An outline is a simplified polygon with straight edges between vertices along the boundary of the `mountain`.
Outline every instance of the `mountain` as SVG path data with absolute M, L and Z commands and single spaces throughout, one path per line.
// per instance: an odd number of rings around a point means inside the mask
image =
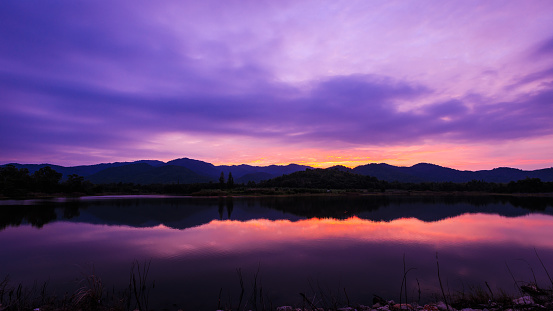
M 186 158 L 182 158 L 167 162 L 167 165 L 173 165 L 185 167 L 201 175 L 208 176 L 217 180 L 222 172 L 227 179 L 229 173 L 232 173 L 234 179 L 238 182 L 259 181 L 303 170 L 311 167 L 294 164 L 290 164 L 285 166 L 275 165 L 266 166 L 236 165 L 226 165 L 216 166 L 210 163 L 202 161 Z
M 336 189 L 357 189 L 361 188 L 366 189 L 370 188 L 375 189 L 379 188 L 380 184 L 376 178 L 362 175 L 334 168 L 327 169 L 307 169 L 278 177 L 262 182 L 261 186 L 276 187 L 299 188 Z
M 312 168 L 308 166 L 294 164 L 284 165 L 257 166 L 245 165 L 223 165 L 217 166 L 207 162 L 186 158 L 182 158 L 165 162 L 154 160 L 143 160 L 131 162 L 119 162 L 67 167 L 48 164 L 11 164 L 19 169 L 27 168 L 31 174 L 43 167 L 49 166 L 56 171 L 62 173 L 65 180 L 69 174 L 76 174 L 96 183 L 109 182 L 161 183 L 173 183 L 218 182 L 221 173 L 227 178 L 231 172 L 236 183 L 258 182 L 290 174 Z M 426 163 L 421 163 L 408 167 L 399 167 L 383 163 L 358 166 L 352 169 L 342 166 L 335 166 L 329 169 L 374 177 L 378 179 L 391 182 L 396 181 L 409 183 L 432 182 L 468 182 L 472 180 L 480 180 L 488 182 L 503 183 L 529 178 L 538 178 L 545 182 L 553 182 L 553 168 L 530 171 L 504 167 L 496 168 L 491 170 L 469 171 L 463 171 Z
M 262 181 L 270 179 L 276 176 L 273 175 L 265 172 L 258 172 L 256 173 L 251 173 L 244 175 L 240 177 L 235 180 L 236 183 L 242 183 L 246 184 L 251 181 L 256 182 L 256 183 Z
M 527 178 L 539 178 L 543 181 L 549 182 L 553 181 L 553 168 L 530 171 L 525 171 L 512 168 L 497 168 L 492 170 L 470 171 L 462 171 L 427 163 L 421 163 L 408 167 L 398 167 L 382 163 L 380 164 L 368 164 L 354 168 L 353 172 L 363 175 L 373 176 L 381 180 L 419 183 L 420 182 L 468 182 L 472 180 L 482 180 L 487 182 L 506 183 Z
M 425 180 L 417 176 L 413 175 L 406 171 L 404 167 L 398 167 L 383 163 L 377 164 L 369 164 L 357 167 L 352 170 L 355 173 L 369 176 L 373 176 L 381 180 L 390 181 L 394 181 L 411 182 L 415 183 L 425 181 Z
M 231 172 L 234 178 L 243 180 L 247 178 L 246 182 L 250 180 L 258 182 L 256 181 L 264 180 L 304 170 L 311 167 L 300 165 L 294 164 L 290 164 L 285 166 L 276 165 L 264 166 L 257 167 L 257 166 L 244 165 L 222 166 L 218 166 L 218 168 L 225 172 Z M 252 179 L 248 179 L 247 175 L 251 178 L 256 178 L 259 180 Z
M 477 177 L 473 179 L 481 179 L 492 182 L 502 182 L 502 180 L 519 180 L 527 178 L 538 178 L 544 181 L 553 181 L 553 168 L 536 170 L 532 171 L 525 171 L 517 169 L 504 167 L 502 167 L 489 170 L 483 170 L 474 172 Z
M 340 170 L 338 171 L 349 172 L 353 172 L 353 169 L 347 167 L 342 165 L 337 165 L 330 167 L 327 169 Z
M 154 160 L 142 160 L 131 162 L 119 162 L 67 167 L 49 164 L 25 164 L 11 163 L 19 169 L 26 168 L 31 174 L 43 167 L 49 166 L 56 171 L 63 174 L 63 179 L 72 174 L 82 176 L 94 183 L 130 182 L 137 183 L 188 183 L 218 181 L 222 172 L 227 179 L 230 172 L 237 183 L 245 183 L 252 181 L 258 182 L 309 168 L 308 166 L 293 164 L 283 166 L 277 165 L 264 166 L 238 165 L 226 165 L 216 166 L 210 163 L 198 160 L 186 158 L 180 158 L 166 162 Z
M 289 164 L 284 166 L 278 165 L 272 165 L 264 167 L 259 167 L 260 170 L 263 171 L 267 172 L 275 176 L 281 176 L 281 175 L 293 173 L 298 171 L 302 171 L 308 168 L 312 169 L 312 167 L 301 165 L 293 164 Z
M 208 177 L 200 175 L 186 168 L 173 165 L 165 165 L 155 167 L 146 163 L 134 163 L 128 165 L 108 168 L 97 173 L 91 175 L 86 178 L 93 183 L 115 183 L 119 182 L 130 183 L 144 184 L 161 183 L 165 184 L 170 183 L 197 183 L 208 182 L 212 179 Z
M 221 172 L 217 167 L 210 163 L 198 160 L 191 159 L 187 158 L 182 158 L 178 159 L 172 160 L 166 163 L 166 165 L 170 165 L 184 167 L 198 174 L 212 177 L 213 178 L 218 178 Z
M 141 160 L 133 162 L 122 162 L 106 163 L 91 165 L 83 165 L 79 166 L 67 167 L 57 165 L 47 164 L 26 164 L 10 163 L 19 169 L 23 168 L 27 168 L 31 174 L 40 169 L 47 166 L 58 172 L 63 174 L 63 178 L 66 179 L 68 175 L 75 174 L 81 176 L 87 177 L 88 176 L 109 168 L 124 166 L 132 164 L 141 163 L 146 163 L 152 166 L 156 166 L 165 165 L 165 163 L 161 161 L 155 160 Z

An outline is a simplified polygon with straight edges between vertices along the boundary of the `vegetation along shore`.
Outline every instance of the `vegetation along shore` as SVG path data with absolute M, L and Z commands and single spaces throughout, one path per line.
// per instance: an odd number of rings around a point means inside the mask
M 235 181 L 231 173 L 226 176 L 223 171 L 217 181 L 183 183 L 179 182 L 151 183 L 118 182 L 94 183 L 82 176 L 72 174 L 65 176 L 48 166 L 42 167 L 31 174 L 27 168 L 18 168 L 13 165 L 0 166 L 0 198 L 24 198 L 117 194 L 155 194 L 217 196 L 265 195 L 330 194 L 429 194 L 436 193 L 443 194 L 450 193 L 483 194 L 548 195 L 553 194 L 553 182 L 543 181 L 539 178 L 526 178 L 506 183 L 490 182 L 479 180 L 473 180 L 466 182 L 414 182 L 388 181 L 338 168 L 318 169 L 307 169 L 257 182 L 252 180 L 240 183 Z
M 490 311 L 509 310 L 553 310 L 553 282 L 545 265 L 540 259 L 541 265 L 552 284 L 545 286 L 539 285 L 535 282 L 513 281 L 518 291 L 517 295 L 509 295 L 503 290 L 492 290 L 486 281 L 481 286 L 472 288 L 466 291 L 452 293 L 444 289 L 439 272 L 439 263 L 437 259 L 437 281 L 440 285 L 441 291 L 434 294 L 435 300 L 431 302 L 421 302 L 420 287 L 417 294 L 408 294 L 407 281 L 409 270 L 404 270 L 398 301 L 384 299 L 376 295 L 362 303 L 351 302 L 347 294 L 347 289 L 343 287 L 343 293 L 328 294 L 323 291 L 312 293 L 298 293 L 301 302 L 294 305 L 274 306 L 255 274 L 253 282 L 245 282 L 239 268 L 237 284 L 240 294 L 231 301 L 225 302 L 221 296 L 222 288 L 218 295 L 214 294 L 213 301 L 205 304 L 214 306 L 208 310 L 225 310 L 302 311 L 306 310 L 319 311 L 389 311 L 393 310 L 458 311 L 486 310 Z M 78 288 L 71 292 L 66 292 L 62 295 L 57 295 L 47 282 L 27 287 L 21 284 L 13 285 L 8 275 L 0 281 L 0 311 L 32 311 L 63 311 L 74 310 L 93 311 L 170 310 L 189 310 L 184 306 L 174 305 L 170 308 L 164 307 L 160 309 L 154 307 L 151 297 L 156 288 L 155 280 L 150 280 L 148 275 L 151 262 L 140 263 L 136 260 L 131 266 L 127 288 L 117 290 L 104 284 L 99 276 L 94 274 L 83 275 L 78 284 Z M 250 288 L 244 284 L 251 284 Z

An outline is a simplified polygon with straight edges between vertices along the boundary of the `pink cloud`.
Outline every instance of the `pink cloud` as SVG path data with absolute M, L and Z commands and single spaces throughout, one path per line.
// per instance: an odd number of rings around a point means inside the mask
M 296 150 L 344 150 L 342 156 L 373 148 L 409 149 L 416 146 L 435 151 L 442 145 L 468 146 L 489 145 L 504 146 L 514 141 L 529 146 L 525 141 L 541 140 L 545 145 L 551 133 L 552 80 L 550 55 L 553 23 L 550 17 L 553 9 L 549 1 L 515 2 L 431 2 L 417 3 L 391 2 L 334 2 L 322 5 L 318 2 L 247 3 L 230 1 L 225 4 L 163 1 L 157 4 L 120 2 L 104 9 L 100 4 L 60 2 L 53 6 L 6 1 L 1 4 L 0 53 L 0 102 L 3 113 L 0 117 L 2 151 L 0 162 L 23 161 L 40 162 L 58 158 L 57 164 L 118 160 L 139 156 L 161 158 L 195 156 L 186 147 L 161 150 L 144 150 L 145 146 L 154 146 L 152 139 L 174 135 L 203 137 L 202 158 L 233 162 L 237 156 L 221 157 L 224 150 L 216 146 L 206 147 L 213 138 L 232 140 L 241 149 L 254 150 L 254 142 L 264 141 L 266 146 L 277 146 L 284 154 L 278 162 L 296 158 Z M 540 147 L 527 152 L 528 161 L 536 161 Z M 534 165 L 551 166 L 551 158 Z M 257 151 L 256 158 L 267 158 L 262 149 Z M 489 158 L 482 158 L 483 163 L 494 162 Z M 514 149 L 507 158 L 516 158 Z M 95 151 L 86 157 L 87 150 Z

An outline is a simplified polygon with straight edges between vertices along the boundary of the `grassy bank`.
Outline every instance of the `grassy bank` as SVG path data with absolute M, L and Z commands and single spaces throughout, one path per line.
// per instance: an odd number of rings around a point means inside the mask
M 350 302 L 346 287 L 339 293 L 330 293 L 320 289 L 306 293 L 298 293 L 302 303 L 294 305 L 274 305 L 264 290 L 257 273 L 249 280 L 244 280 L 239 268 L 236 285 L 240 294 L 232 299 L 234 304 L 222 301 L 221 292 L 206 304 L 214 307 L 203 310 L 237 310 L 290 311 L 295 310 L 342 311 L 363 310 L 367 311 L 416 310 L 430 311 L 435 310 L 491 310 L 553 310 L 553 281 L 540 258 L 544 272 L 552 283 L 545 286 L 532 282 L 513 280 L 518 290 L 517 294 L 509 294 L 503 290 L 492 290 L 486 281 L 481 285 L 460 291 L 451 292 L 443 287 L 439 269 L 439 264 L 437 260 L 437 279 L 442 290 L 431 295 L 436 298 L 431 302 L 421 303 L 420 285 L 417 293 L 409 288 L 410 295 L 408 296 L 407 280 L 410 272 L 404 268 L 402 281 L 399 290 L 399 301 L 388 300 L 375 295 L 360 303 Z M 78 287 L 72 292 L 60 294 L 46 282 L 28 287 L 21 284 L 12 284 L 8 275 L 0 281 L 0 311 L 49 311 L 67 311 L 71 310 L 94 311 L 168 310 L 192 310 L 185 307 L 161 308 L 152 307 L 156 304 L 151 301 L 151 295 L 156 289 L 155 280 L 150 280 L 148 274 L 151 262 L 140 263 L 136 261 L 131 266 L 127 287 L 117 291 L 105 285 L 97 274 L 82 275 Z M 290 300 L 299 301 L 291 296 Z

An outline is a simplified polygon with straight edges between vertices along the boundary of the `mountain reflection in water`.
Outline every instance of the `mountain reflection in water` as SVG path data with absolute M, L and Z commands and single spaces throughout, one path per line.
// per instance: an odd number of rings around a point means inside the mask
M 160 225 L 178 229 L 184 229 L 204 224 L 214 219 L 224 219 L 243 220 L 262 218 L 274 220 L 281 219 L 295 220 L 307 218 L 328 218 L 345 219 L 352 216 L 375 221 L 389 221 L 401 218 L 414 218 L 427 222 L 437 221 L 469 213 L 484 213 L 512 217 L 527 215 L 536 212 L 553 215 L 553 197 L 497 197 L 489 196 L 443 197 L 345 196 L 281 197 L 257 198 L 207 198 L 148 196 L 133 196 L 111 197 L 88 197 L 77 199 L 36 200 L 18 201 L 0 201 L 0 230 L 10 226 L 29 224 L 39 228 L 48 223 L 59 220 L 65 220 L 98 224 L 125 225 L 136 227 L 144 227 Z M 217 215 L 213 212 L 216 207 Z M 237 211 L 233 212 L 236 205 Z
M 135 260 L 152 260 L 150 278 L 157 283 L 151 298 L 155 306 L 168 309 L 186 306 L 197 309 L 216 309 L 219 292 L 223 295 L 224 304 L 237 304 L 240 289 L 236 269 L 241 269 L 249 291 L 259 268 L 259 282 L 267 296 L 276 305 L 301 303 L 300 291 L 312 296 L 326 295 L 346 303 L 345 288 L 352 303 L 371 303 L 373 294 L 397 300 L 403 275 L 403 255 L 408 268 L 413 268 L 408 277 L 409 296 L 416 297 L 419 286 L 424 300 L 439 292 L 436 271 L 436 252 L 439 256 L 442 277 L 452 292 L 488 283 L 493 290 L 515 291 L 511 275 L 506 270 L 507 264 L 518 282 L 534 280 L 530 268 L 535 271 L 538 282 L 547 285 L 548 281 L 535 254 L 535 249 L 552 272 L 553 252 L 553 206 L 548 198 L 535 198 L 528 200 L 499 197 L 424 198 L 392 197 L 178 198 L 158 197 L 134 197 L 130 198 L 90 198 L 67 200 L 13 202 L 0 207 L 0 243 L 6 256 L 0 256 L 0 273 L 9 274 L 14 281 L 26 284 L 48 280 L 63 290 L 71 290 L 77 278 L 92 267 L 108 286 L 125 288 L 131 263 Z

